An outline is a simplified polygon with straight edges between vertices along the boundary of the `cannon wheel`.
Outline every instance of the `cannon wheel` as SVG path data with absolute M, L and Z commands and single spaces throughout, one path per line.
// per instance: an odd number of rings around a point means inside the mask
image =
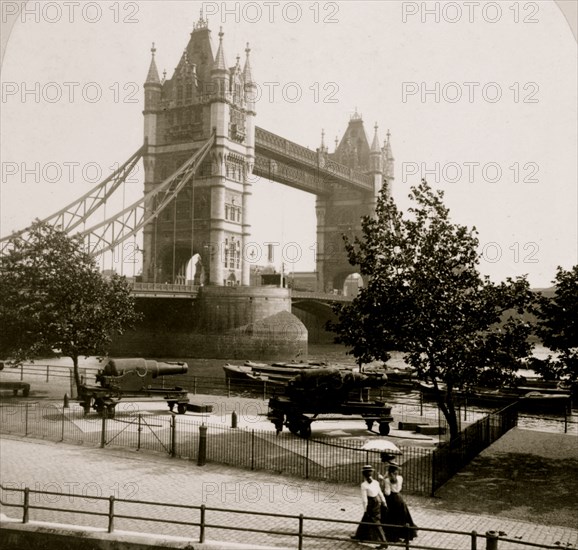
M 187 409 L 187 404 L 185 403 L 178 403 L 177 406 L 177 413 L 181 415 L 186 413 Z
M 300 423 L 297 419 L 293 418 L 289 419 L 288 418 L 287 425 L 288 427 L 290 432 L 295 435 L 298 435 L 301 427 Z
M 311 436 L 311 422 L 308 420 L 304 420 L 301 425 L 299 432 L 299 434 L 302 438 L 307 439 Z
M 299 435 L 302 429 L 304 421 L 308 421 L 307 417 L 302 416 L 298 414 L 287 415 L 287 425 L 291 433 L 295 435 Z
M 379 431 L 380 435 L 384 435 L 385 436 L 389 434 L 390 432 L 390 426 L 388 422 L 380 422 L 379 427 Z

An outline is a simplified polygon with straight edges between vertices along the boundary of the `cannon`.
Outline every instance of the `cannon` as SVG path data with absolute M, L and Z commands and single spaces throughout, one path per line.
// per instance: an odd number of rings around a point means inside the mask
M 79 390 L 79 401 L 84 410 L 85 415 L 89 413 L 91 408 L 104 416 L 113 417 L 117 403 L 122 399 L 129 401 L 150 400 L 166 400 L 171 412 L 176 404 L 178 414 L 184 414 L 188 409 L 189 398 L 187 390 L 177 386 L 168 388 L 164 387 L 164 381 L 159 380 L 160 377 L 186 374 L 189 366 L 185 363 L 158 362 L 141 358 L 131 358 L 129 359 L 110 359 L 102 369 L 97 372 L 96 379 L 98 386 L 82 384 Z
M 308 439 L 311 433 L 311 423 L 316 420 L 319 414 L 360 415 L 364 420 L 368 429 L 371 430 L 375 422 L 379 422 L 379 433 L 386 436 L 390 430 L 389 424 L 393 419 L 390 406 L 380 401 L 370 401 L 367 397 L 367 388 L 382 387 L 386 382 L 388 377 L 381 375 L 369 375 L 336 368 L 322 368 L 305 370 L 290 380 L 283 395 L 272 397 L 269 401 L 268 419 L 275 425 L 276 430 L 279 434 L 285 425 L 293 433 Z

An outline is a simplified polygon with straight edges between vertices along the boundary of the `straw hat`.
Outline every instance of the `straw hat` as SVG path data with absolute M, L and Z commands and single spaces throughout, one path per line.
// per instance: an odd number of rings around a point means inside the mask
M 364 465 L 362 468 L 362 472 L 373 472 L 374 470 L 374 468 L 370 465 Z

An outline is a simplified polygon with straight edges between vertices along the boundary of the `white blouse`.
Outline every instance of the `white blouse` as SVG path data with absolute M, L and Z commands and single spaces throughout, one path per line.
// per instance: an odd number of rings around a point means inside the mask
M 395 482 L 393 482 L 387 477 L 381 478 L 384 486 L 383 491 L 385 495 L 389 495 L 392 493 L 397 493 L 401 492 L 403 483 L 403 478 L 401 475 L 397 475 L 397 478 Z
M 385 498 L 382 491 L 379 482 L 374 479 L 370 482 L 364 481 L 361 484 L 361 491 L 363 507 L 364 512 L 367 508 L 368 502 L 368 497 L 378 497 L 381 502 L 385 504 Z

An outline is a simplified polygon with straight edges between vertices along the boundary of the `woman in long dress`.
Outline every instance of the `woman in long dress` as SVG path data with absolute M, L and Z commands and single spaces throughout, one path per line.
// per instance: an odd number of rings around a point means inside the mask
M 355 534 L 352 538 L 359 541 L 381 542 L 380 548 L 387 548 L 387 540 L 380 524 L 381 520 L 381 509 L 386 503 L 385 497 L 377 480 L 373 479 L 373 468 L 369 465 L 363 467 L 362 472 L 364 480 L 361 484 L 361 492 L 364 514 Z M 374 525 L 362 525 L 365 523 Z
M 387 507 L 382 508 L 381 515 L 381 523 L 385 524 L 384 531 L 388 541 L 395 542 L 411 540 L 417 537 L 417 530 L 407 506 L 400 494 L 403 483 L 403 478 L 399 472 L 399 466 L 393 463 L 388 466 L 388 470 L 385 477 L 380 476 L 381 486 L 386 499 Z

